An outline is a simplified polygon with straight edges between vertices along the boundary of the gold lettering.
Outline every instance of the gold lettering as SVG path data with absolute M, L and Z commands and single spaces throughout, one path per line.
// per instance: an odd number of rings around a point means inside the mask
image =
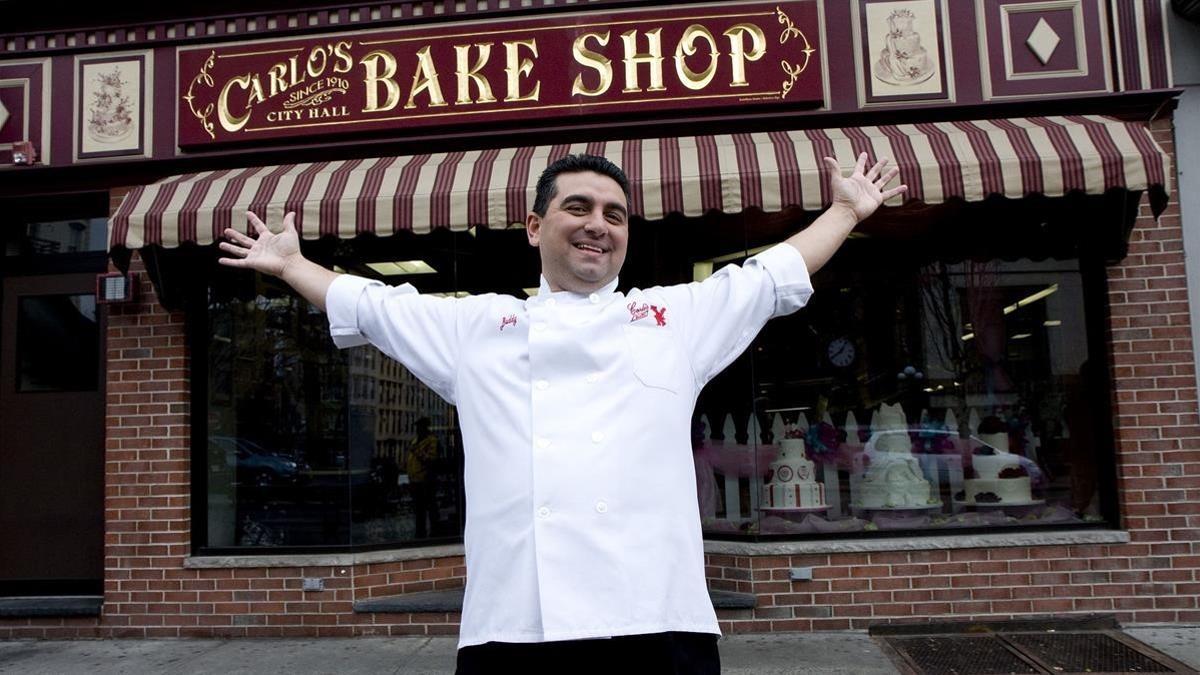
M 272 97 L 288 88 L 286 77 L 288 73 L 288 68 L 286 63 L 277 63 L 268 68 L 270 97 Z
M 529 59 L 520 60 L 519 48 L 524 47 L 530 50 L 534 58 L 538 57 L 536 38 L 509 42 L 504 43 L 506 54 L 507 94 L 504 102 L 538 101 L 540 93 L 540 81 L 536 82 L 532 92 L 525 95 L 520 94 L 520 79 L 522 75 L 528 76 L 533 67 L 533 61 Z
M 755 24 L 740 23 L 723 32 L 730 40 L 732 70 L 731 87 L 749 86 L 745 71 L 745 61 L 758 61 L 765 55 L 766 47 L 766 39 L 763 30 Z M 747 34 L 752 37 L 752 47 L 748 52 L 745 48 L 744 39 Z
M 247 107 L 251 107 L 257 103 L 265 102 L 266 98 L 259 76 L 256 74 L 251 76 L 250 84 L 251 92 L 247 102 Z
M 290 74 L 290 86 L 294 86 L 301 82 L 303 82 L 306 78 L 301 71 L 298 65 L 298 56 L 289 56 Z
M 478 103 L 492 103 L 496 101 L 487 79 L 479 74 L 489 59 L 492 43 L 475 44 L 478 54 L 474 67 L 468 67 L 469 59 L 470 45 L 456 45 L 457 68 L 456 72 L 457 86 L 457 95 L 456 104 L 460 105 L 469 104 L 473 102 L 470 96 L 470 83 L 474 81 L 479 91 Z
M 646 32 L 650 50 L 646 53 L 637 53 L 637 29 L 628 31 L 621 36 L 624 46 L 625 86 L 622 92 L 631 93 L 643 91 L 639 85 L 637 66 L 643 63 L 650 65 L 650 86 L 646 91 L 664 91 L 663 78 L 661 27 Z
M 692 24 L 686 28 L 677 46 L 674 58 L 677 72 L 681 83 L 686 87 L 693 90 L 701 90 L 711 82 L 715 75 L 720 55 L 714 37 L 708 29 L 699 24 Z M 710 61 L 708 66 L 704 71 L 697 73 L 691 70 L 685 62 L 685 56 L 691 56 L 697 53 L 695 42 L 697 38 L 701 38 L 708 42 L 710 49 Z
M 365 69 L 366 104 L 361 112 L 387 111 L 394 108 L 398 103 L 400 95 L 400 89 L 394 78 L 397 68 L 396 58 L 391 53 L 381 50 L 375 50 L 365 55 L 359 62 Z M 383 105 L 379 105 L 378 96 L 378 86 L 382 84 L 386 92 L 386 98 Z
M 251 84 L 250 74 L 232 77 L 222 88 L 217 101 L 218 118 L 221 125 L 227 132 L 237 132 L 246 124 L 251 114 L 248 108 L 243 116 L 236 117 L 231 114 L 228 103 L 228 97 L 231 89 L 235 85 L 244 90 L 250 88 Z
M 586 41 L 593 37 L 600 46 L 607 46 L 611 33 L 607 31 L 602 34 L 598 33 L 586 33 L 580 36 L 574 41 L 572 50 L 575 60 L 583 66 L 596 70 L 599 76 L 598 85 L 593 89 L 589 89 L 584 86 L 582 73 L 576 76 L 573 85 L 571 95 L 598 96 L 603 94 L 610 88 L 613 78 L 613 71 L 611 60 L 586 48 Z
M 345 73 L 350 71 L 353 66 L 353 61 L 351 56 L 348 51 L 352 45 L 348 42 L 344 41 L 339 41 L 333 45 L 332 51 L 337 61 L 333 67 L 333 73 Z
M 427 45 L 416 52 L 418 64 L 414 72 L 409 98 L 404 108 L 411 109 L 416 107 L 415 98 L 421 91 L 428 91 L 431 107 L 438 107 L 447 105 L 442 94 L 437 72 L 431 54 L 431 47 Z
M 328 56 L 324 47 L 318 47 L 311 51 L 306 63 L 306 71 L 309 77 L 316 78 L 320 76 L 326 68 Z M 319 56 L 319 67 L 316 63 Z

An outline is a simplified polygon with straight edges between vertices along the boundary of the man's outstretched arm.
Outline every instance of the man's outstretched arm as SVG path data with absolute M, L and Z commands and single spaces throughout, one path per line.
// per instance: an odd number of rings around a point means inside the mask
M 884 157 L 866 171 L 867 153 L 861 153 L 858 158 L 855 168 L 849 177 L 843 177 L 835 159 L 824 157 L 825 166 L 829 169 L 833 201 L 830 207 L 809 226 L 785 241 L 800 252 L 811 276 L 828 261 L 858 223 L 869 216 L 886 200 L 907 190 L 905 185 L 885 190 L 885 186 L 898 175 L 899 169 L 894 167 L 884 172 L 888 159 Z
M 232 241 L 219 243 L 220 248 L 232 256 L 219 258 L 219 262 L 231 267 L 254 270 L 281 278 L 303 297 L 322 311 L 326 311 L 326 296 L 330 285 L 339 275 L 304 258 L 300 251 L 299 237 L 294 225 L 294 213 L 290 212 L 284 216 L 282 232 L 272 233 L 254 213 L 247 212 L 247 216 L 257 232 L 257 238 L 252 238 L 231 228 L 225 229 L 225 235 Z

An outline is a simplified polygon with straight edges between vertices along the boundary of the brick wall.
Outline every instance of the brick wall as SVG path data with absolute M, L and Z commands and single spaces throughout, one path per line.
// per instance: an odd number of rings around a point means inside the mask
M 731 632 L 860 629 L 875 623 L 937 619 L 1002 618 L 1034 614 L 1113 613 L 1123 622 L 1200 622 L 1200 415 L 1197 408 L 1179 207 L 1175 200 L 1157 223 L 1144 210 L 1132 233 L 1129 257 L 1109 269 L 1110 337 L 1122 516 L 1132 541 L 1127 544 L 1037 546 L 783 556 L 706 556 L 711 587 L 756 594 L 755 609 L 718 611 L 722 631 Z M 353 600 L 410 592 L 461 587 L 465 571 L 462 557 L 342 566 L 185 569 L 182 562 L 190 549 L 190 463 L 188 365 L 182 313 L 168 313 L 157 304 L 152 287 L 144 279 L 140 301 L 110 313 L 106 459 L 105 605 L 101 619 L 0 620 L 0 637 L 88 637 L 437 635 L 457 633 L 459 614 L 354 614 Z M 1171 121 L 1155 122 L 1155 138 L 1173 154 Z M 789 567 L 813 567 L 812 581 L 790 582 Z M 326 591 L 303 592 L 303 577 L 323 577 Z

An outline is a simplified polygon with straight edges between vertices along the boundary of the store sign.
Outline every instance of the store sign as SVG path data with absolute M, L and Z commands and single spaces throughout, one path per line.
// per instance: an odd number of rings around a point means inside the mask
M 813 107 L 823 102 L 817 0 L 797 0 L 789 2 L 682 6 L 406 28 L 179 50 L 178 144 L 194 149 L 214 144 L 322 134 L 529 120 L 544 124 L 548 119 L 602 115 L 647 115 L 662 111 L 695 112 L 777 105 Z

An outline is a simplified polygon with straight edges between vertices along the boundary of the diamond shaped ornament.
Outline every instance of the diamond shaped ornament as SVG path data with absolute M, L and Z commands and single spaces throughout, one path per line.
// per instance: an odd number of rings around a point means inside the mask
M 10 115 L 9 112 L 4 105 L 2 100 L 0 103 L 0 130 L 2 130 Z
M 1025 43 L 1044 65 L 1049 61 L 1061 40 L 1059 36 L 1044 18 L 1040 18 Z

